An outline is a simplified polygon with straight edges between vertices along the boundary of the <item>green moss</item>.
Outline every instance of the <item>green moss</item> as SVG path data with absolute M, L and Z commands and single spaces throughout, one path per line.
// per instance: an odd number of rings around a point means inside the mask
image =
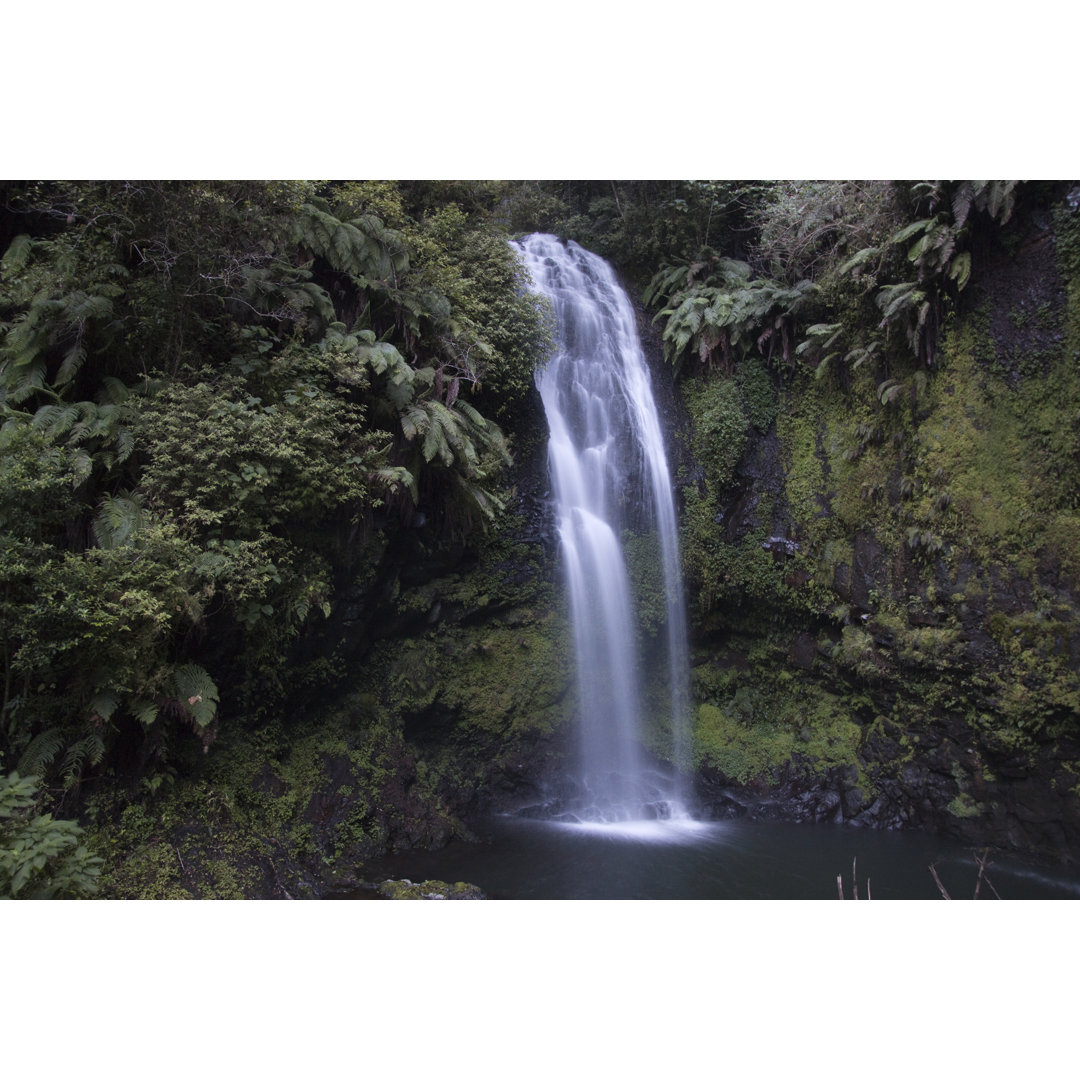
M 738 382 L 732 379 L 710 378 L 692 380 L 684 387 L 684 398 L 693 418 L 693 430 L 692 441 L 696 458 L 704 468 L 709 482 L 715 491 L 720 491 L 730 485 L 737 465 L 747 443 L 749 420 Z
M 431 879 L 415 883 L 408 879 L 382 881 L 378 886 L 378 892 L 387 899 L 396 900 L 478 900 L 487 899 L 479 887 L 463 882 L 449 883 L 439 880 Z
M 556 613 L 549 613 L 534 625 L 493 625 L 478 645 L 466 637 L 456 662 L 444 671 L 441 696 L 443 701 L 462 716 L 464 724 L 511 735 L 533 732 L 549 734 L 568 720 L 568 690 L 572 668 L 565 622 Z
M 790 757 L 793 741 L 790 734 L 761 726 L 748 726 L 721 708 L 703 703 L 698 708 L 693 727 L 695 759 L 697 764 L 716 768 L 730 781 L 742 784 L 767 773 L 769 769 Z
M 777 395 L 770 376 L 764 364 L 758 358 L 749 358 L 740 362 L 735 368 L 735 380 L 741 395 L 745 414 L 750 424 L 763 434 L 769 430 L 777 414 L 778 408 Z
M 812 391 L 805 396 L 789 395 L 785 408 L 777 418 L 777 430 L 784 452 L 786 469 L 785 492 L 794 517 L 806 526 L 807 540 L 815 540 L 827 507 L 828 494 L 830 490 L 828 457 L 819 448 L 822 414 L 822 402 L 819 395 Z
M 946 808 L 948 812 L 955 817 L 963 819 L 978 817 L 985 812 L 985 808 L 965 792 L 961 792 L 949 802 Z
M 773 770 L 787 763 L 816 774 L 837 766 L 859 766 L 857 755 L 863 731 L 853 714 L 865 703 L 854 695 L 849 701 L 803 678 L 774 679 L 763 665 L 722 669 L 710 664 L 695 669 L 695 693 L 711 698 L 698 704 L 693 725 L 694 758 L 698 765 L 716 768 L 730 781 L 742 784 L 767 776 Z M 863 780 L 866 791 L 874 790 L 871 780 Z

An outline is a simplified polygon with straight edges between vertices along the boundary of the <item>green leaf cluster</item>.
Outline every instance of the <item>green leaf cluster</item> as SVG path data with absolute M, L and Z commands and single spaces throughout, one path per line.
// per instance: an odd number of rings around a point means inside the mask
M 17 771 L 0 778 L 0 897 L 31 900 L 85 898 L 95 895 L 102 862 L 82 841 L 82 830 L 74 821 L 54 819 L 50 813 L 36 813 L 39 790 L 37 776 L 21 776 Z

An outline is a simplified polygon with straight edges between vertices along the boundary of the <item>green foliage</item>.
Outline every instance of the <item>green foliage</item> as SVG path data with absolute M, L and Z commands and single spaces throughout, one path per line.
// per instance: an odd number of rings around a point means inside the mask
M 687 387 L 685 397 L 694 418 L 693 441 L 696 459 L 704 466 L 712 490 L 719 491 L 729 486 L 733 480 L 735 469 L 747 444 L 749 421 L 738 381 L 734 379 L 710 379 L 699 381 Z
M 0 778 L 0 897 L 35 900 L 84 898 L 95 894 L 102 861 L 81 842 L 83 830 L 74 822 L 56 819 L 49 813 L 37 813 L 39 780 L 36 776 L 21 776 L 17 771 Z
M 902 212 L 895 187 L 888 183 L 876 181 L 782 181 L 770 186 L 758 217 L 759 231 L 753 254 L 754 262 L 766 273 L 784 281 L 813 280 L 829 293 L 835 285 L 838 259 L 880 243 L 894 229 Z
M 171 733 L 189 728 L 206 749 L 217 736 L 220 712 L 264 709 L 296 684 L 289 654 L 330 615 L 358 536 L 385 529 L 383 552 L 400 529 L 426 517 L 436 538 L 459 540 L 491 523 L 504 505 L 509 442 L 488 416 L 507 415 L 527 391 L 547 343 L 546 323 L 504 234 L 489 222 L 498 187 L 464 184 L 444 189 L 381 183 L 212 182 L 47 182 L 4 185 L 0 213 L 8 246 L 0 255 L 0 661 L 3 679 L 0 750 L 55 774 L 72 791 L 85 773 L 124 762 L 143 770 L 167 757 Z
M 743 784 L 769 779 L 773 771 L 790 764 L 812 775 L 837 766 L 857 767 L 856 756 L 862 733 L 860 725 L 851 715 L 850 702 L 785 673 L 780 680 L 750 671 L 722 673 L 710 666 L 696 673 L 696 691 L 703 699 L 697 706 L 694 722 L 695 755 L 699 765 L 717 769 L 728 782 Z
M 655 639 L 667 623 L 667 599 L 659 537 L 655 532 L 638 535 L 628 531 L 623 534 L 621 541 L 634 600 L 633 609 L 639 632 L 647 639 Z
M 149 506 L 158 514 L 168 514 L 193 536 L 209 529 L 244 539 L 303 514 L 331 514 L 337 507 L 366 500 L 368 475 L 379 459 L 373 445 L 380 433 L 365 433 L 362 407 L 342 399 L 326 361 L 294 350 L 273 363 L 240 360 L 227 374 L 204 369 L 184 382 L 174 381 L 140 403 L 137 435 L 144 451 L 140 486 Z
M 940 333 L 948 312 L 955 309 L 957 297 L 970 281 L 972 265 L 970 245 L 980 223 L 972 211 L 984 213 L 994 224 L 1005 225 L 1012 214 L 1018 184 L 1014 181 L 936 181 L 911 184 L 903 194 L 913 212 L 930 214 L 906 223 L 872 245 L 861 248 L 837 268 L 839 277 L 849 276 L 873 296 L 881 315 L 878 330 L 900 333 L 921 365 L 931 368 L 936 362 Z M 859 360 L 880 343 L 872 334 L 855 335 L 848 343 L 845 359 Z M 895 280 L 914 270 L 915 280 Z
M 723 258 L 708 250 L 693 263 L 666 268 L 658 272 L 645 292 L 645 303 L 667 302 L 653 321 L 664 320 L 663 338 L 666 359 L 679 367 L 688 353 L 694 355 L 711 370 L 716 362 L 730 375 L 736 360 L 755 354 L 768 361 L 777 355 L 789 364 L 793 359 L 792 322 L 815 288 L 807 279 L 790 286 L 766 278 L 752 278 L 751 265 Z
M 741 250 L 756 214 L 771 187 L 768 183 L 706 180 L 616 181 L 574 181 L 518 182 L 505 185 L 503 211 L 513 232 L 547 231 L 576 241 L 612 261 L 635 286 L 644 287 L 660 266 L 682 260 L 688 254 L 710 247 L 717 250 Z

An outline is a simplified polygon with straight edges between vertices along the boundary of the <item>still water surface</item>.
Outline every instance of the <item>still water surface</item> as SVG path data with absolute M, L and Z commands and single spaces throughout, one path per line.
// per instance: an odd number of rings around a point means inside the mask
M 942 899 L 929 868 L 933 863 L 944 886 L 954 899 L 972 898 L 979 875 L 977 849 L 915 832 L 884 832 L 832 826 L 749 822 L 645 822 L 623 827 L 571 825 L 509 817 L 491 820 L 480 843 L 454 842 L 438 852 L 410 852 L 369 867 L 368 879 L 399 878 L 465 881 L 479 886 L 493 899 L 837 899 L 836 875 L 843 874 L 845 897 L 852 897 L 852 863 L 857 859 L 859 898 L 883 899 Z M 1035 867 L 1008 856 L 991 856 L 985 874 L 1002 899 L 1080 899 L 1080 872 Z M 979 898 L 995 898 L 984 877 Z

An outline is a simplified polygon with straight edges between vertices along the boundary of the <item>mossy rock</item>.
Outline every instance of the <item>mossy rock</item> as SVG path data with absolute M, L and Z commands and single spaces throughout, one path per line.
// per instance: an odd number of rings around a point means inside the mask
M 450 884 L 436 879 L 429 879 L 415 884 L 410 879 L 385 880 L 377 885 L 377 890 L 383 897 L 393 900 L 483 900 L 488 898 L 477 886 L 462 882 Z

